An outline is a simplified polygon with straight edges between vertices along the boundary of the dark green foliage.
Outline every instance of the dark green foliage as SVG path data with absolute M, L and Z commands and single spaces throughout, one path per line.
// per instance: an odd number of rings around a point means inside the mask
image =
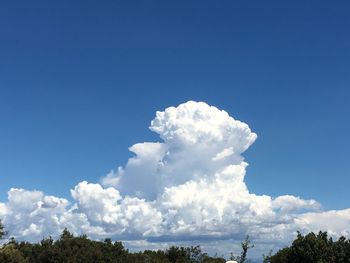
M 223 263 L 226 261 L 222 258 L 213 258 L 202 252 L 199 246 L 193 247 L 171 247 L 164 251 L 153 251 L 147 250 L 143 252 L 132 253 L 125 249 L 121 242 L 112 242 L 110 238 L 103 241 L 93 241 L 84 236 L 74 237 L 66 228 L 58 240 L 54 241 L 51 237 L 43 239 L 40 243 L 33 244 L 26 242 L 18 242 L 12 238 L 4 246 L 0 248 L 0 263 L 92 263 L 98 262 L 105 263 L 195 263 Z
M 199 246 L 183 247 L 177 247 L 173 246 L 171 247 L 165 251 L 165 255 L 167 259 L 167 261 L 163 261 L 161 262 L 178 263 L 219 263 L 226 262 L 223 258 L 211 257 L 207 255 L 208 254 L 202 252 L 201 248 Z
M 1 221 L 0 219 L 0 239 L 4 238 L 2 237 L 6 235 L 6 230 L 5 232 L 4 227 Z
M 265 258 L 265 262 L 278 263 L 343 263 L 350 262 L 350 240 L 344 237 L 340 237 L 337 242 L 328 237 L 327 232 L 319 232 L 318 234 L 310 233 L 304 236 L 298 233 L 297 237 L 293 242 L 291 246 L 280 250 L 275 255 Z

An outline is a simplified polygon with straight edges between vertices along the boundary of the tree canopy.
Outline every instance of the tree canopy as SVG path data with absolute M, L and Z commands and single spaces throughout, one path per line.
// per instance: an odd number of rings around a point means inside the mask
M 305 236 L 298 232 L 298 234 L 296 238 L 289 247 L 286 247 L 280 250 L 275 254 L 271 256 L 265 257 L 265 262 L 278 263 L 343 263 L 350 262 L 350 240 L 342 236 L 335 242 L 330 236 L 329 238 L 327 232 L 320 232 L 316 234 L 312 232 L 306 235 Z
M 76 237 L 65 229 L 58 240 L 54 241 L 51 237 L 45 238 L 39 243 L 19 242 L 14 239 L 10 239 L 0 250 L 0 263 L 10 262 L 17 263 L 93 263 L 97 262 L 106 263 L 166 263 L 222 263 L 226 262 L 224 258 L 218 257 L 212 257 L 202 251 L 199 246 L 185 247 L 179 247 L 173 246 L 165 250 L 160 250 L 154 251 L 146 250 L 142 252 L 131 253 L 128 249 L 125 248 L 121 242 L 112 242 L 110 238 L 103 241 L 90 240 L 85 235 Z
M 42 239 L 40 243 L 32 243 L 23 241 L 19 242 L 12 238 L 0 247 L 0 263 L 97 263 L 174 263 L 225 263 L 226 261 L 223 257 L 211 256 L 201 250 L 199 246 L 184 247 L 172 246 L 165 250 L 146 250 L 142 252 L 131 252 L 124 247 L 122 243 L 118 241 L 114 242 L 110 239 L 106 239 L 102 241 L 91 240 L 85 235 L 79 236 L 75 236 L 66 229 L 65 229 L 56 241 L 50 237 Z M 350 240 L 342 236 L 336 242 L 325 232 L 320 232 L 316 234 L 312 232 L 304 236 L 300 232 L 290 246 L 282 249 L 273 255 L 271 251 L 268 256 L 263 256 L 263 263 L 350 263 Z M 240 256 L 235 256 L 231 253 L 231 259 L 235 260 L 239 263 L 248 262 L 247 257 L 247 252 L 252 246 L 248 237 L 241 243 L 242 247 L 242 251 Z M 0 219 L 0 238 L 2 238 L 7 234 Z

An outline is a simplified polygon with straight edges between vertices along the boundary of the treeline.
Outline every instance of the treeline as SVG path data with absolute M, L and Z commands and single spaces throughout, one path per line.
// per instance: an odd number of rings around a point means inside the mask
M 346 263 L 350 262 L 350 240 L 342 236 L 336 242 L 330 237 L 328 237 L 327 232 L 319 232 L 318 234 L 310 233 L 304 236 L 298 232 L 297 238 L 293 241 L 291 246 L 284 248 L 280 250 L 274 255 L 264 256 L 264 262 L 279 263 Z
M 183 263 L 222 263 L 226 262 L 224 258 L 216 257 L 212 257 L 201 251 L 200 246 L 190 247 L 179 247 L 173 246 L 165 250 L 160 250 L 156 251 L 146 250 L 142 252 L 132 253 L 123 246 L 122 242 L 112 242 L 110 238 L 103 241 L 97 241 L 91 240 L 84 236 L 74 237 L 68 230 L 64 230 L 59 239 L 57 241 L 50 238 L 43 239 L 40 243 L 18 242 L 11 238 L 0 250 L 0 263 L 98 263 Z
M 103 241 L 97 241 L 91 240 L 85 236 L 80 236 L 76 237 L 67 230 L 64 230 L 59 239 L 45 238 L 40 243 L 19 242 L 13 239 L 11 239 L 0 247 L 0 263 L 111 263 L 220 263 L 225 263 L 226 261 L 223 257 L 211 256 L 203 252 L 199 246 L 185 247 L 181 247 L 173 246 L 165 250 L 160 250 L 154 251 L 148 250 L 133 253 L 126 249 L 121 242 L 112 242 L 110 238 Z M 335 241 L 324 232 L 319 232 L 318 234 L 310 233 L 305 236 L 299 233 L 291 245 L 280 250 L 273 254 L 272 251 L 267 256 L 263 255 L 262 262 L 269 263 L 350 263 L 350 240 L 342 237 Z M 235 256 L 231 254 L 231 259 L 235 260 L 240 263 L 247 262 L 247 252 L 252 246 L 248 237 L 242 244 L 241 256 Z M 0 239 L 6 234 L 0 220 Z

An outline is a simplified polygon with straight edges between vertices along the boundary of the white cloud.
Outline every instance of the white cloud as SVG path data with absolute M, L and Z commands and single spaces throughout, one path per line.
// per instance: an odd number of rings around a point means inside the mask
M 129 159 L 125 166 L 111 172 L 98 183 L 81 182 L 71 190 L 72 200 L 71 204 L 65 199 L 45 195 L 39 191 L 28 191 L 21 189 L 11 189 L 8 193 L 8 201 L 0 204 L 0 215 L 11 235 L 33 240 L 49 235 L 57 236 L 65 226 L 75 233 L 84 233 L 94 238 L 105 237 L 128 240 L 134 244 L 142 244 L 154 241 L 164 241 L 168 242 L 189 240 L 221 242 L 232 239 L 241 240 L 247 233 L 257 242 L 263 244 L 289 241 L 297 230 L 325 230 L 340 234 L 349 235 L 350 210 L 323 212 L 319 203 L 313 200 L 306 200 L 290 195 L 286 195 L 273 198 L 267 195 L 257 195 L 249 192 L 244 180 L 247 164 L 241 154 L 258 138 L 250 129 L 248 125 L 232 118 L 227 113 L 205 103 L 189 101 L 176 107 L 171 107 L 162 112 L 157 112 L 155 118 L 151 123 L 150 129 L 160 135 L 162 142 L 146 142 L 133 145 L 128 149 L 136 155 Z
M 321 208 L 320 204 L 314 200 L 305 200 L 298 197 L 293 196 L 289 195 L 284 195 L 278 197 L 274 199 L 272 204 L 274 209 L 278 209 L 282 212 L 290 213 L 293 212 L 298 212 L 296 211 L 303 212 L 298 209 L 301 209 L 320 210 Z
M 52 233 L 56 233 L 61 230 L 60 222 L 59 218 L 62 214 L 66 213 L 66 209 L 68 205 L 68 201 L 65 199 L 52 196 L 45 196 L 41 191 L 28 191 L 21 189 L 11 188 L 8 193 L 8 202 L 6 203 L 0 204 L 0 214 L 4 220 L 4 224 L 12 236 L 19 237 L 24 237 L 30 239 L 34 239 L 41 238 L 45 234 L 49 235 Z
M 350 209 L 346 209 L 342 210 L 337 210 L 339 211 L 334 210 L 316 213 L 315 212 L 311 212 L 300 215 L 296 220 L 296 224 L 303 232 L 318 231 L 324 229 L 328 231 L 332 236 L 338 237 L 342 235 L 345 236 L 350 237 Z

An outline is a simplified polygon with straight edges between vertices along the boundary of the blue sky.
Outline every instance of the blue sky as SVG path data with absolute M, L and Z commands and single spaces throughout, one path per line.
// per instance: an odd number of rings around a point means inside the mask
M 0 13 L 0 200 L 5 202 L 8 190 L 12 187 L 41 190 L 45 193 L 70 199 L 70 189 L 83 180 L 96 183 L 111 170 L 125 164 L 131 154 L 127 148 L 137 142 L 160 141 L 159 137 L 148 129 L 156 111 L 191 100 L 204 101 L 228 112 L 231 116 L 248 124 L 258 135 L 258 139 L 243 156 L 250 165 L 247 170 L 246 182 L 250 192 L 275 196 L 289 194 L 319 201 L 327 210 L 349 208 L 348 189 L 350 182 L 349 146 L 350 44 L 349 1 L 282 1 L 143 1 L 105 1 L 13 2 L 3 3 Z

